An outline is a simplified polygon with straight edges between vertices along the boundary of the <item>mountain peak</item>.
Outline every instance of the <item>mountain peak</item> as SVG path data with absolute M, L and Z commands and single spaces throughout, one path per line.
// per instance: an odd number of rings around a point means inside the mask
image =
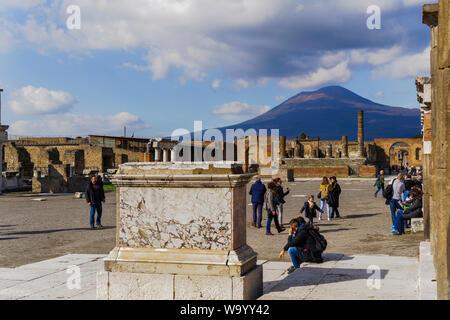
M 292 97 L 276 107 L 257 117 L 239 124 L 225 128 L 241 128 L 245 130 L 249 128 L 259 129 L 264 128 L 280 128 L 280 134 L 292 138 L 303 132 L 311 136 L 319 136 L 323 139 L 340 139 L 343 135 L 347 135 L 349 139 L 356 139 L 357 131 L 357 110 L 364 110 L 366 114 L 366 139 L 371 140 L 375 138 L 408 138 L 420 132 L 420 109 L 407 109 L 378 104 L 359 95 L 343 87 L 335 85 L 324 87 L 315 91 L 302 92 Z

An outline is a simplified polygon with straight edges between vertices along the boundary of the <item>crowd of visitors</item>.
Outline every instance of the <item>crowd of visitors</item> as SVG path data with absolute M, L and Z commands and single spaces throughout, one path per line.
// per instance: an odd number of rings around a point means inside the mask
M 317 198 L 321 203 L 320 207 L 315 201 L 314 195 L 310 195 L 307 200 L 300 209 L 300 215 L 304 215 L 291 220 L 289 224 L 289 234 L 287 242 L 280 254 L 281 259 L 287 251 L 291 259 L 293 266 L 288 270 L 289 274 L 299 268 L 301 263 L 306 261 L 319 263 L 322 262 L 322 253 L 326 247 L 326 240 L 319 232 L 318 226 L 314 224 L 314 220 L 317 216 L 320 221 L 326 204 L 327 208 L 327 219 L 340 218 L 339 207 L 339 198 L 341 193 L 341 189 L 336 177 L 323 177 L 322 182 L 319 187 L 319 194 Z M 286 202 L 285 198 L 290 192 L 289 188 L 284 189 L 282 180 L 278 178 L 269 182 L 267 186 L 262 183 L 261 179 L 257 179 L 250 189 L 251 200 L 253 209 L 253 219 L 252 226 L 258 228 L 262 228 L 262 212 L 264 208 L 267 212 L 266 235 L 272 236 L 271 227 L 273 222 L 278 232 L 280 233 L 286 230 L 283 221 L 283 206 Z
M 379 174 L 375 183 L 377 190 L 375 193 L 375 198 L 380 190 L 381 189 L 386 200 L 386 205 L 389 205 L 390 209 L 392 225 L 390 226 L 391 230 L 390 233 L 394 235 L 401 235 L 405 233 L 405 226 L 408 226 L 411 218 L 418 218 L 423 217 L 422 204 L 422 175 L 421 168 L 410 167 L 412 168 L 406 168 L 390 181 L 387 187 L 384 189 L 384 173 L 382 169 Z

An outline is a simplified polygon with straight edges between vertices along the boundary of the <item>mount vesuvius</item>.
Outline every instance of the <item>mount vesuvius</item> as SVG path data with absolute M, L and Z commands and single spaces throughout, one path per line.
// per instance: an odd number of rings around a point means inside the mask
M 250 128 L 259 129 L 280 129 L 280 135 L 285 136 L 289 139 L 298 136 L 303 132 L 307 135 L 314 138 L 318 136 L 323 140 L 339 140 L 345 135 L 351 140 L 357 140 L 357 110 L 364 110 L 365 136 L 366 141 L 376 138 L 410 138 L 420 133 L 420 108 L 409 108 L 395 107 L 379 104 L 362 97 L 349 90 L 339 86 L 329 86 L 312 92 L 302 92 L 290 98 L 278 106 L 261 115 L 250 120 L 234 125 L 220 128 L 225 134 L 225 129 L 235 129 L 240 128 L 246 130 Z

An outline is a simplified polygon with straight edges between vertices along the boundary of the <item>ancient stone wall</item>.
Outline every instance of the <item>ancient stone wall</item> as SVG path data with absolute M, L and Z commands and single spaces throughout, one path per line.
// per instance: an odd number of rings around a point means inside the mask
M 424 5 L 423 10 L 423 23 L 427 24 L 431 30 L 431 104 L 431 120 L 432 126 L 431 153 L 428 179 L 430 195 L 430 236 L 437 279 L 437 291 L 438 299 L 450 299 L 450 218 L 448 200 L 450 192 L 450 186 L 448 182 L 450 178 L 450 152 L 448 148 L 450 133 L 450 34 L 450 0 L 440 0 L 438 4 Z

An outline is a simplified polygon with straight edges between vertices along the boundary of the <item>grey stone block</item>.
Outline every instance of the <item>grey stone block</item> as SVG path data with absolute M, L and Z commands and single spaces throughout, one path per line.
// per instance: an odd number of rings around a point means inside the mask
M 415 233 L 418 232 L 423 232 L 424 230 L 424 222 L 423 218 L 412 218 L 411 221 L 411 232 Z

